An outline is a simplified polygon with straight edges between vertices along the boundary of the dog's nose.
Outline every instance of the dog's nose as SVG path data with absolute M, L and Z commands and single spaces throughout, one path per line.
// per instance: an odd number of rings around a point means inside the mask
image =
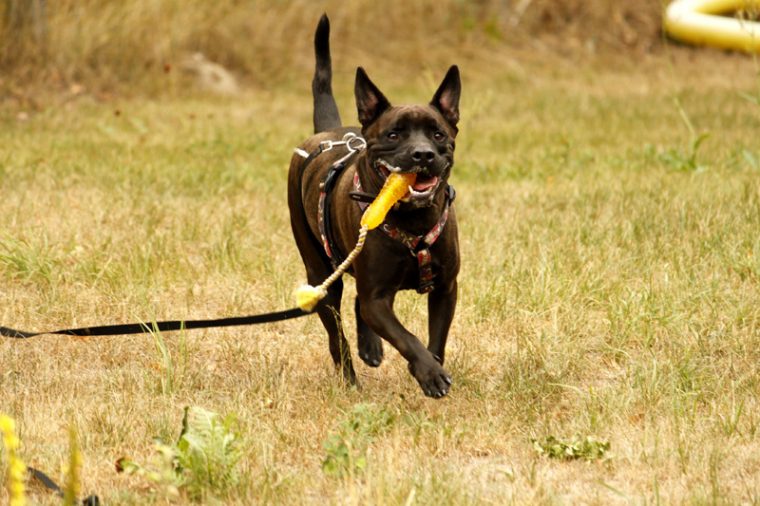
M 429 148 L 423 147 L 418 147 L 413 151 L 412 156 L 412 160 L 416 163 L 423 163 L 427 164 L 432 162 L 435 158 L 435 154 L 433 150 Z

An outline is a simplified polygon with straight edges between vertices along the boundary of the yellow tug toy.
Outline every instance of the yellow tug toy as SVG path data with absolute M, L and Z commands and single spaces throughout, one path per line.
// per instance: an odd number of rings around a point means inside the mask
M 297 306 L 305 311 L 311 311 L 321 299 L 326 296 L 328 287 L 343 274 L 362 249 L 366 238 L 367 232 L 379 226 L 384 220 L 386 215 L 395 204 L 406 195 L 408 188 L 416 182 L 416 174 L 410 173 L 398 173 L 394 172 L 389 175 L 377 197 L 368 207 L 361 218 L 359 236 L 355 247 L 333 273 L 321 284 L 315 287 L 307 284 L 299 287 L 295 293 Z
M 361 219 L 361 227 L 367 227 L 369 231 L 380 225 L 393 205 L 406 195 L 408 188 L 414 184 L 416 180 L 416 174 L 410 173 L 391 173 L 386 180 L 379 194 L 366 210 Z

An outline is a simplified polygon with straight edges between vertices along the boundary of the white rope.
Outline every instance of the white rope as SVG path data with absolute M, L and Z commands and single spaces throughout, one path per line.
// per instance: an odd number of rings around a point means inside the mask
M 326 292 L 326 289 L 339 278 L 340 278 L 363 248 L 366 238 L 368 230 L 368 226 L 363 226 L 360 230 L 357 242 L 354 248 L 340 265 L 336 269 L 319 287 Z
M 298 306 L 305 311 L 310 311 L 315 307 L 317 303 L 327 295 L 327 290 L 335 281 L 341 277 L 361 251 L 364 245 L 368 231 L 368 226 L 362 226 L 359 232 L 359 236 L 356 245 L 343 262 L 338 266 L 334 272 L 319 285 L 315 287 L 308 285 L 303 285 L 297 289 L 295 294 Z
M 298 306 L 305 311 L 311 311 L 319 301 L 327 295 L 327 290 L 335 281 L 341 277 L 361 251 L 364 245 L 369 228 L 365 225 L 360 228 L 359 235 L 355 247 L 329 277 L 316 287 L 309 285 L 303 285 L 296 290 L 295 294 Z M 357 152 L 364 150 L 366 146 L 366 140 L 349 131 L 343 137 L 341 141 L 335 141 L 327 140 L 320 143 L 321 152 L 328 151 L 339 145 L 344 145 L 348 151 L 346 155 L 334 163 L 334 165 L 342 164 Z M 295 152 L 306 159 L 310 155 L 300 148 L 296 148 Z

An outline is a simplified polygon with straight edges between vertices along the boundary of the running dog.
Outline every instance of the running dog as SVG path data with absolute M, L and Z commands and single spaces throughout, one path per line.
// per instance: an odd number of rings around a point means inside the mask
M 332 74 L 329 41 L 329 19 L 323 15 L 318 24 L 315 36 L 316 69 L 312 84 L 314 104 L 314 135 L 300 145 L 290 164 L 288 180 L 288 200 L 292 229 L 310 284 L 317 285 L 332 273 L 335 265 L 355 246 L 361 218 L 366 202 L 376 196 L 390 172 L 414 172 L 417 181 L 408 188 L 408 193 L 388 214 L 382 226 L 368 233 L 364 248 L 349 271 L 355 278 L 357 290 L 355 305 L 359 356 L 368 366 L 378 367 L 383 359 L 382 338 L 389 342 L 408 362 L 409 370 L 427 396 L 439 398 L 448 394 L 452 382 L 450 374 L 444 369 L 445 347 L 457 300 L 457 278 L 460 260 L 453 188 L 447 184 L 452 168 L 459 113 L 458 107 L 461 85 L 458 67 L 450 68 L 429 104 L 393 106 L 360 66 L 356 72 L 355 95 L 360 127 L 343 127 L 331 87 Z M 326 296 L 316 309 L 329 337 L 329 348 L 333 360 L 347 382 L 356 385 L 356 376 L 341 321 L 341 301 L 343 286 L 340 280 L 330 287 Z M 427 347 L 401 324 L 393 310 L 394 300 L 398 290 L 414 289 L 427 295 L 429 340 Z M 351 138 L 351 133 L 366 140 L 340 171 L 332 171 L 329 186 L 325 179 L 336 161 L 351 153 L 337 141 Z

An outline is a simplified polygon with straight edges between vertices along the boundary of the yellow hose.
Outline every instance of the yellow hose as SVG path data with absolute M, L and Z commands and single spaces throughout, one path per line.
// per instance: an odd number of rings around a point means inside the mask
M 675 0 L 668 7 L 665 14 L 664 24 L 666 32 L 675 39 L 697 45 L 707 45 L 725 49 L 738 50 L 748 52 L 760 52 L 760 23 L 719 15 L 744 9 L 760 9 L 760 0 Z

